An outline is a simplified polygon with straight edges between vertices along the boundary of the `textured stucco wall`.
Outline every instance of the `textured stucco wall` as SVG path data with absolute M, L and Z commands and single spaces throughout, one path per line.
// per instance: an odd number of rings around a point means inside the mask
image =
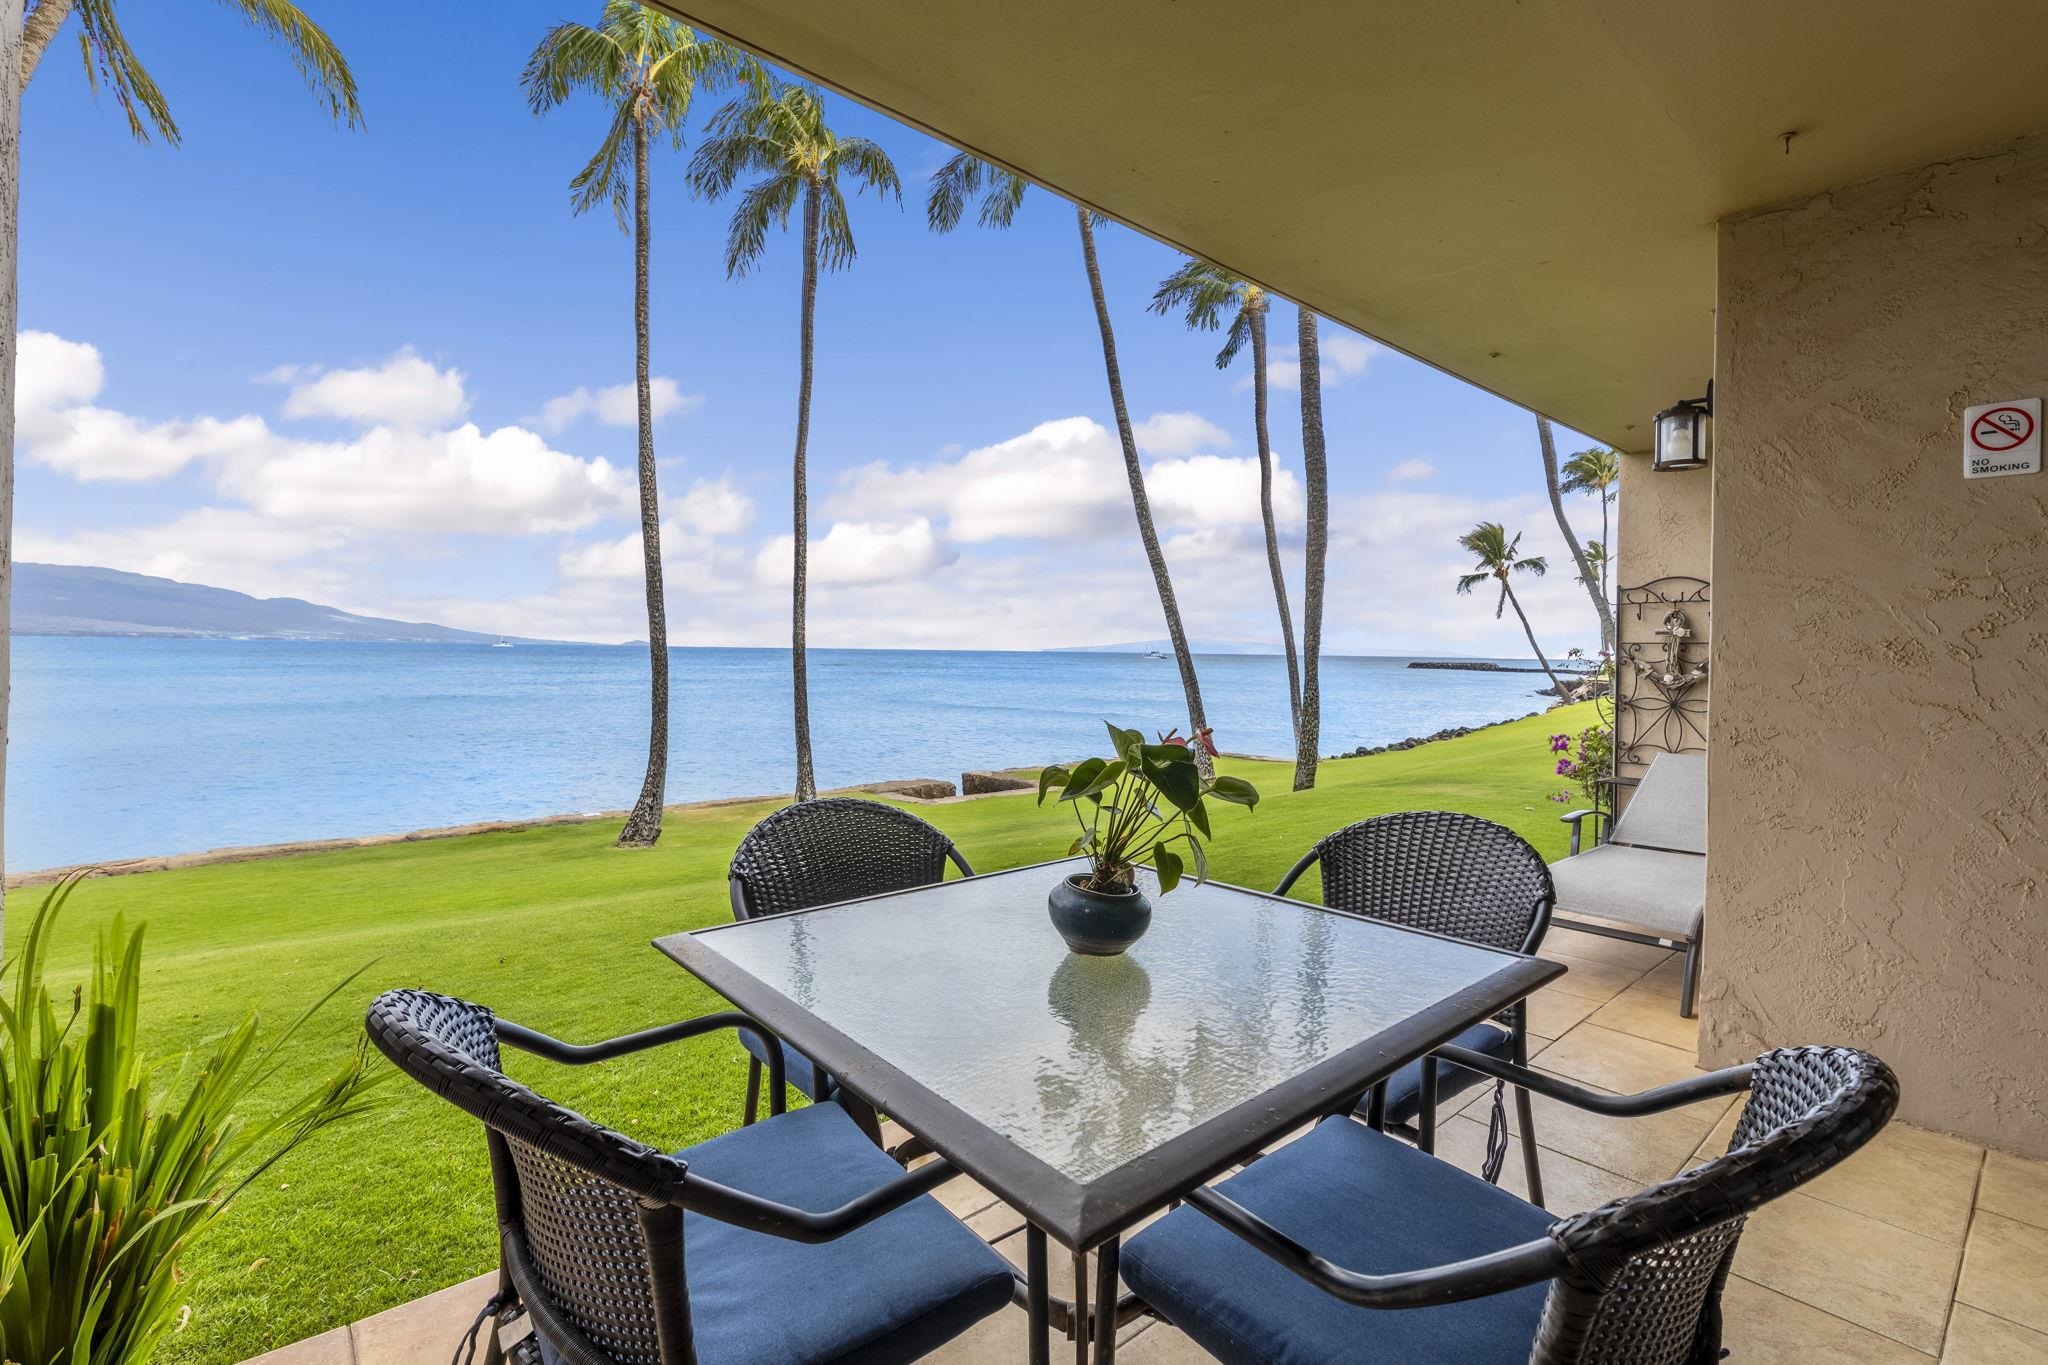
M 1621 473 L 1616 567 L 1621 585 L 1637 585 L 1659 577 L 1677 575 L 1710 578 L 1711 470 L 1656 474 L 1647 454 L 1624 454 Z M 1666 395 L 1657 406 L 1698 396 L 1696 392 Z M 1701 375 L 1698 388 L 1704 389 L 1706 376 Z
M 2048 540 L 2048 475 L 1962 480 L 1960 414 L 1968 403 L 2048 394 L 2048 134 L 2014 144 L 1725 221 L 1721 228 L 1714 537 L 1716 697 L 1710 765 L 1710 852 L 1702 1056 L 1720 1064 L 1770 1046 L 1814 1041 L 1864 1044 L 1887 1059 L 1905 1082 L 1902 1118 L 2035 1156 L 2048 1156 Z

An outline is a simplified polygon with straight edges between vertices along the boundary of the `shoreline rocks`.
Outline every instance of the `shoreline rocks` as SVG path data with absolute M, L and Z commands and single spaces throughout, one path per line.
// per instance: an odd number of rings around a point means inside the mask
M 1544 714 L 1541 710 L 1526 715 L 1473 726 L 1457 726 L 1445 728 L 1426 736 L 1413 737 L 1378 746 L 1362 746 L 1350 751 L 1329 755 L 1328 760 L 1364 757 L 1390 752 L 1407 751 L 1428 743 L 1457 738 Z

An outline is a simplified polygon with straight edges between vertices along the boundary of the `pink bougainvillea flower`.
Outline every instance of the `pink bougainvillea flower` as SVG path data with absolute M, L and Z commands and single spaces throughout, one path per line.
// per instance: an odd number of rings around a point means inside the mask
M 1568 751 L 1571 745 L 1571 737 L 1567 734 L 1558 734 L 1550 736 L 1550 748 L 1553 753 L 1563 753 Z
M 1570 758 L 1560 758 L 1555 769 L 1557 775 L 1569 777 L 1577 775 L 1578 767 Z

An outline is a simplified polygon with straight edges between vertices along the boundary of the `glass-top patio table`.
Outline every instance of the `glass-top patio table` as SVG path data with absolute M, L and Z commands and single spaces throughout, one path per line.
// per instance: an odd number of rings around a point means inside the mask
M 1045 1240 L 1048 1234 L 1078 1255 L 1099 1248 L 1097 1302 L 1114 1288 L 1116 1235 L 1311 1118 L 1329 1111 L 1564 972 L 1561 965 L 1214 882 L 1156 895 L 1150 932 L 1122 957 L 1073 955 L 1047 919 L 1046 892 L 1079 863 L 1050 863 L 662 937 L 656 946 L 831 1074 L 840 1084 L 997 1194 L 1027 1219 L 1034 1360 L 1046 1359 Z M 1109 1359 L 1116 1315 L 1098 1313 L 1097 1360 Z

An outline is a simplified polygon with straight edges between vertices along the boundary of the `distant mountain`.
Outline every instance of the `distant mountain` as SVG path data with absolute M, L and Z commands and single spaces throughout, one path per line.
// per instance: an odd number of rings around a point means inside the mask
M 1189 641 L 1192 652 L 1198 655 L 1277 656 L 1282 652 L 1277 644 L 1199 640 Z M 1172 652 L 1171 640 L 1162 639 L 1101 645 L 1063 647 L 1050 652 L 1114 654 L 1145 654 L 1154 652 L 1170 656 Z M 1456 654 L 1432 653 L 1425 655 L 1410 651 L 1325 651 L 1333 657 L 1376 658 L 1405 658 L 1425 657 L 1447 659 L 1462 659 L 1476 657 Z
M 194 637 L 407 642 L 489 643 L 501 638 L 437 625 L 363 616 L 293 598 L 259 599 L 240 592 L 103 568 L 21 562 L 14 565 L 12 631 L 21 635 Z

